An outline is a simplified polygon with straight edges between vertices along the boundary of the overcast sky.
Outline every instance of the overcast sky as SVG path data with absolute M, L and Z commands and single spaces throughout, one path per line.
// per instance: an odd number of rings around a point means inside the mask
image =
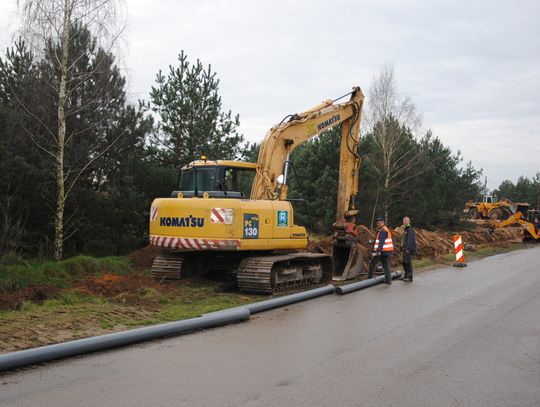
M 520 175 L 531 177 L 540 170 L 540 102 L 540 1 L 383 1 L 319 1 L 179 0 L 127 0 L 128 27 L 125 37 L 126 46 L 120 50 L 132 100 L 146 99 L 159 68 L 166 72 L 169 64 L 176 64 L 179 51 L 184 49 L 190 61 L 200 60 L 205 65 L 211 64 L 220 81 L 220 92 L 225 109 L 240 114 L 241 131 L 249 141 L 261 141 L 268 129 L 288 114 L 305 110 L 323 100 L 343 95 L 357 84 L 367 93 L 374 76 L 386 64 L 394 65 L 399 92 L 410 97 L 422 114 L 424 131 L 429 128 L 456 152 L 460 150 L 465 160 L 484 170 L 490 188 L 495 189 L 504 178 L 515 182 Z M 0 46 L 3 54 L 16 27 L 16 0 L 0 0 Z

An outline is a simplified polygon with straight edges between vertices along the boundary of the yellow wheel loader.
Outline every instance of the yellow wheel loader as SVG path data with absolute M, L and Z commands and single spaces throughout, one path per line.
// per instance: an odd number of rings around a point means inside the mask
M 498 201 L 496 196 L 484 196 L 482 202 L 478 201 L 471 201 L 467 202 L 463 211 L 468 217 L 475 219 L 503 220 L 507 219 L 516 213 L 516 207 L 524 208 L 525 207 L 529 207 L 529 203 L 515 203 L 506 198 L 499 200 Z
M 159 279 L 174 279 L 212 270 L 231 273 L 236 279 L 240 291 L 271 294 L 276 291 L 327 282 L 333 278 L 339 280 L 353 278 L 361 272 L 362 258 L 356 238 L 355 219 L 358 212 L 355 206 L 355 197 L 358 191 L 359 145 L 360 127 L 364 96 L 360 88 L 354 87 L 349 100 L 340 104 L 330 99 L 302 113 L 290 115 L 267 133 L 261 145 L 257 163 L 201 159 L 181 168 L 178 187 L 169 198 L 158 198 L 153 201 L 150 214 L 150 244 L 166 249 L 164 253 L 156 257 L 152 266 L 152 275 Z M 341 128 L 340 168 L 333 251 L 332 255 L 307 252 L 308 236 L 305 227 L 296 225 L 292 204 L 287 199 L 290 164 L 290 155 L 297 146 L 338 124 Z

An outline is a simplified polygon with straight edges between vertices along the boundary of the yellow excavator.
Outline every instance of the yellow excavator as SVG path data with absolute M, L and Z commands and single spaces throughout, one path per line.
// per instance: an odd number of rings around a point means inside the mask
M 204 157 L 181 168 L 177 189 L 167 198 L 158 198 L 153 201 L 150 213 L 150 244 L 166 249 L 152 263 L 152 276 L 158 279 L 177 279 L 209 271 L 229 272 L 236 277 L 238 288 L 245 292 L 272 294 L 277 291 L 326 282 L 353 278 L 362 271 L 362 258 L 355 229 L 355 219 L 358 212 L 355 206 L 355 197 L 358 191 L 358 184 L 360 127 L 364 97 L 360 87 L 354 87 L 352 92 L 336 100 L 328 100 L 302 113 L 290 115 L 269 130 L 261 145 L 257 163 L 222 160 L 211 161 Z M 292 204 L 287 198 L 291 165 L 290 156 L 296 147 L 329 129 L 341 125 L 340 164 L 335 228 L 332 255 L 307 252 L 308 234 L 303 226 L 296 225 Z M 335 102 L 350 95 L 350 99 L 341 103 Z

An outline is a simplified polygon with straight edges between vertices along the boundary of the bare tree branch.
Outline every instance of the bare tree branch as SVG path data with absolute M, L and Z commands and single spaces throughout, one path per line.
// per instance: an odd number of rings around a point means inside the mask
M 404 129 L 417 129 L 421 122 L 421 118 L 410 98 L 400 96 L 397 90 L 393 66 L 384 66 L 376 77 L 368 95 L 368 104 L 366 118 L 367 127 L 378 153 L 376 159 L 368 156 L 367 160 L 374 169 L 380 180 L 379 184 L 386 218 L 388 218 L 393 196 L 398 188 L 421 173 L 421 169 L 416 165 L 422 154 L 420 151 L 412 151 L 407 148 L 409 141 Z

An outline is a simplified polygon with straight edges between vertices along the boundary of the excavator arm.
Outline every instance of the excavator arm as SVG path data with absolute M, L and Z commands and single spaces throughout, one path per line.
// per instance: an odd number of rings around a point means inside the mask
M 336 219 L 334 230 L 332 255 L 334 280 L 346 280 L 359 275 L 362 270 L 362 254 L 357 239 L 355 220 L 358 212 L 355 206 L 355 197 L 358 191 L 358 173 L 360 161 L 358 150 L 360 139 L 360 127 L 364 96 L 359 87 L 354 87 L 349 101 L 337 104 L 333 100 L 328 100 L 302 113 L 289 116 L 287 121 L 283 121 L 269 130 L 261 146 L 250 199 L 273 199 L 286 200 L 288 191 L 287 181 L 290 162 L 290 154 L 302 143 L 335 126 L 341 125 L 340 162 L 337 198 Z
M 490 226 L 492 229 L 501 228 L 515 224 L 519 224 L 536 240 L 540 240 L 540 230 L 538 230 L 532 222 L 530 222 L 523 218 L 522 212 L 516 212 L 510 217 L 505 220 L 501 221 L 490 221 Z
M 358 190 L 358 169 L 360 160 L 358 154 L 359 134 L 364 95 L 359 87 L 354 87 L 348 102 L 336 104 L 331 100 L 327 100 L 305 112 L 289 116 L 287 120 L 271 128 L 262 142 L 257 163 L 256 173 L 251 194 L 251 199 L 287 199 L 290 155 L 298 146 L 328 129 L 341 124 L 340 170 L 338 188 L 338 202 L 336 214 L 336 223 L 340 224 L 349 221 L 353 221 L 357 212 L 355 208 L 354 198 Z

